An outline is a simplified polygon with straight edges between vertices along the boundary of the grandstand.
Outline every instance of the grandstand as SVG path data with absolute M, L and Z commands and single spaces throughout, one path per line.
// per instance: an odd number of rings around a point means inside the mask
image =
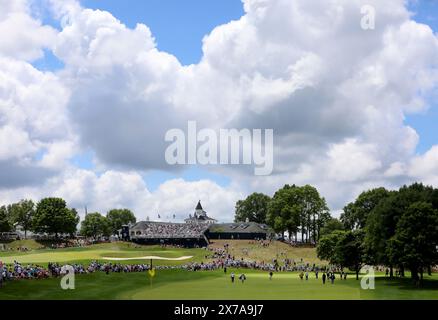
M 272 237 L 273 233 L 271 229 L 266 225 L 253 222 L 235 223 L 214 223 L 216 220 L 207 216 L 199 201 L 194 215 L 185 220 L 185 223 L 156 222 L 150 221 L 141 221 L 127 228 L 121 233 L 126 235 L 126 240 L 130 240 L 134 242 L 148 244 L 172 244 L 181 245 L 187 247 L 200 246 L 204 246 L 208 245 L 210 239 L 266 239 Z
M 208 239 L 204 236 L 209 225 L 203 224 L 171 223 L 159 222 L 142 221 L 137 223 L 129 228 L 129 235 L 131 240 L 138 243 L 151 244 L 176 244 L 190 247 L 195 246 L 204 246 L 208 244 Z
M 230 223 L 212 224 L 206 232 L 207 239 L 236 239 L 234 240 L 243 239 L 265 239 L 273 237 L 274 235 L 273 231 L 266 225 L 253 222 L 240 222 L 236 223 Z

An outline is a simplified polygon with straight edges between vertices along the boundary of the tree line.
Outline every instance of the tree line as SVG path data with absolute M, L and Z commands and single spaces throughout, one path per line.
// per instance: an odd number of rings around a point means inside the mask
M 394 269 L 398 270 L 400 276 L 404 276 L 406 270 L 410 271 L 412 279 L 419 285 L 425 272 L 431 274 L 431 267 L 438 264 L 438 189 L 417 182 L 394 191 L 390 191 L 384 188 L 376 188 L 362 192 L 356 200 L 346 205 L 339 219 L 333 218 L 330 214 L 325 201 L 314 187 L 308 185 L 301 187 L 294 185 L 287 185 L 275 192 L 273 197 L 259 193 L 253 193 L 245 199 L 237 201 L 235 209 L 235 222 L 250 221 L 267 224 L 277 233 L 284 237 L 286 231 L 289 238 L 300 239 L 304 243 L 316 243 L 318 257 L 332 264 L 355 271 L 357 280 L 361 268 L 365 265 L 380 265 L 388 268 L 390 277 L 394 277 Z
M 418 183 L 408 186 L 404 186 L 396 191 L 389 191 L 384 188 L 378 188 L 362 192 L 355 201 L 345 206 L 341 215 L 335 226 L 320 240 L 317 249 L 318 256 L 330 262 L 356 271 L 356 279 L 362 266 L 367 265 L 380 265 L 388 268 L 390 277 L 394 277 L 394 268 L 398 270 L 400 276 L 404 277 L 405 270 L 409 270 L 412 278 L 416 284 L 421 284 L 424 272 L 430 274 L 432 267 L 438 263 L 438 189 Z
M 29 231 L 36 233 L 52 235 L 57 238 L 61 235 L 75 236 L 77 232 L 79 221 L 79 216 L 76 209 L 67 207 L 66 201 L 60 198 L 55 198 L 44 198 L 35 204 L 32 200 L 22 200 L 16 203 L 5 205 L 0 207 L 0 233 L 15 231 L 17 225 L 21 226 L 24 232 L 26 238 Z M 112 209 L 107 212 L 106 217 L 98 212 L 87 214 L 81 223 L 80 234 L 87 237 L 99 238 L 103 236 L 107 237 L 118 233 L 118 230 L 125 224 L 136 222 L 136 217 L 129 209 Z
M 331 217 L 325 200 L 319 193 L 315 187 L 308 185 L 303 186 L 287 185 L 275 192 L 272 198 L 267 195 L 260 193 L 253 193 L 245 199 L 237 202 L 235 208 L 235 222 L 241 222 L 248 221 L 267 224 L 277 233 L 282 234 L 284 239 L 286 231 L 289 239 L 297 241 L 299 239 L 304 243 L 316 243 L 319 239 L 321 235 L 321 230 L 326 223 Z

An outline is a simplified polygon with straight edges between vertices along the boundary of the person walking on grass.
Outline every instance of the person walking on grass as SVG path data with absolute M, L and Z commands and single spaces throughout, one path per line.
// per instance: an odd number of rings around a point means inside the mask
M 231 274 L 231 282 L 234 283 L 235 277 L 235 275 L 233 271 Z
M 245 274 L 241 274 L 239 278 L 240 279 L 242 284 L 243 284 L 246 279 L 246 278 Z
M 323 284 L 325 284 L 326 280 L 326 275 L 327 274 L 323 273 L 322 278 Z
M 0 288 L 2 288 L 3 280 L 3 265 L 1 261 L 0 262 Z
M 273 273 L 271 270 L 269 273 L 269 279 L 272 280 L 273 274 Z

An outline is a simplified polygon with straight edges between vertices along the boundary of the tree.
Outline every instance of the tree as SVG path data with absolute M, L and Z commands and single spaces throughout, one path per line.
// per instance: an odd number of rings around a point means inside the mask
M 112 232 L 110 221 L 99 213 L 89 213 L 81 223 L 81 234 L 87 237 L 92 237 L 96 239 L 102 236 L 110 236 Z
M 111 233 L 113 234 L 117 234 L 119 229 L 121 229 L 123 225 L 126 225 L 130 223 L 134 223 L 136 222 L 136 218 L 132 211 L 128 209 L 111 209 L 107 214 L 107 218 L 111 227 Z
M 340 218 L 346 228 L 350 230 L 360 229 L 364 228 L 369 214 L 379 203 L 383 199 L 387 197 L 390 193 L 384 188 L 377 188 L 370 190 L 366 191 L 360 194 L 358 198 L 353 202 L 344 207 L 344 212 L 342 213 Z
M 288 231 L 290 237 L 294 234 L 297 241 L 297 233 L 301 231 L 301 241 L 304 242 L 304 235 L 306 235 L 306 241 L 309 242 L 312 238 L 315 243 L 319 238 L 320 229 L 330 217 L 326 203 L 324 198 L 321 198 L 316 188 L 308 185 L 302 187 L 286 185 L 276 192 L 270 202 L 269 201 L 267 220 L 276 232 L 283 232 Z
M 12 226 L 10 220 L 7 208 L 6 206 L 1 206 L 0 209 L 0 232 L 9 232 L 12 230 Z
M 247 219 L 252 222 L 261 223 L 266 223 L 266 218 L 268 209 L 268 205 L 271 199 L 270 197 L 264 194 L 260 193 L 253 193 L 244 200 L 237 201 L 235 208 L 235 222 L 245 222 Z
M 334 218 L 331 218 L 327 220 L 323 226 L 320 231 L 320 235 L 322 236 L 327 235 L 335 231 L 340 231 L 344 230 L 344 226 L 342 222 L 338 219 Z
M 338 256 L 337 257 L 337 252 L 336 248 L 339 241 L 344 237 L 345 231 L 338 230 L 323 236 L 322 235 L 319 241 L 316 249 L 317 255 L 319 259 L 328 261 L 331 264 L 335 265 L 339 264 L 340 260 Z
M 409 186 L 403 186 L 397 191 L 393 191 L 389 192 L 387 197 L 381 200 L 377 206 L 371 211 L 367 219 L 365 230 L 365 237 L 364 241 L 365 253 L 367 263 L 377 265 L 385 265 L 389 267 L 390 271 L 390 277 L 393 277 L 393 267 L 399 267 L 402 275 L 404 274 L 405 265 L 400 259 L 396 259 L 397 255 L 393 248 L 389 248 L 390 239 L 395 235 L 398 222 L 412 204 L 419 202 L 430 203 L 434 209 L 438 209 L 438 190 L 420 183 L 415 183 Z M 430 266 L 427 271 L 430 271 Z
M 64 200 L 60 198 L 45 198 L 38 202 L 33 222 L 33 229 L 37 232 L 51 234 L 55 234 L 55 238 L 60 234 L 66 233 L 71 235 L 75 233 L 79 219 L 78 215 L 75 209 L 68 209 Z
M 364 231 L 360 229 L 359 230 L 349 231 L 345 232 L 339 240 L 335 248 L 335 256 L 337 257 L 337 261 L 342 267 L 346 267 L 351 270 L 355 271 L 356 275 L 356 280 L 360 279 L 359 278 L 359 273 L 361 268 L 363 264 L 363 251 L 363 245 Z
M 438 254 L 437 250 L 438 242 L 438 211 L 434 209 L 431 203 L 421 202 L 415 202 L 404 212 L 397 224 L 395 234 L 390 240 L 388 251 L 391 260 L 395 263 L 401 263 L 410 269 L 412 278 L 415 282 L 422 281 L 424 269 L 438 262 Z M 420 272 L 420 278 L 418 275 Z
M 397 223 L 405 210 L 401 204 L 401 196 L 398 191 L 392 191 L 387 198 L 383 199 L 379 203 L 370 213 L 367 219 L 365 228 L 364 247 L 365 255 L 367 263 L 374 265 L 384 265 L 389 267 L 390 271 L 390 277 L 393 278 L 393 269 L 394 265 L 392 264 L 388 254 L 388 241 L 394 236 Z
M 319 193 L 315 187 L 308 185 L 306 185 L 302 187 L 301 186 L 300 190 L 302 194 L 302 206 L 303 210 L 302 223 L 302 234 L 304 230 L 304 227 L 307 232 L 306 239 L 308 243 L 312 239 L 316 243 L 320 236 L 319 237 L 320 230 L 327 220 L 331 219 L 329 212 L 326 202 L 324 198 L 320 197 Z
M 299 191 L 299 188 L 294 185 L 290 186 L 286 184 L 284 187 L 276 192 L 268 205 L 267 222 L 277 233 L 282 233 L 284 238 L 284 232 L 288 231 L 290 239 L 294 233 L 296 239 L 296 236 L 300 222 L 300 214 L 302 210 Z
M 31 200 L 21 200 L 20 202 L 10 205 L 9 208 L 11 215 L 12 222 L 15 224 L 19 224 L 23 229 L 25 233 L 25 240 L 27 237 L 27 231 L 31 230 L 32 228 L 35 211 L 35 203 Z

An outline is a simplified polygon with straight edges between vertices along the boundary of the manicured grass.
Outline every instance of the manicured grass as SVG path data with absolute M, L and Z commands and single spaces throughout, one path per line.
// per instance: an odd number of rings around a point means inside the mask
M 152 282 L 147 273 L 116 274 L 114 273 L 107 275 L 101 272 L 93 274 L 76 276 L 76 290 L 62 290 L 60 286 L 60 279 L 37 280 L 8 282 L 0 291 L 0 299 L 146 299 L 150 300 L 173 299 L 191 300 L 208 299 L 247 299 L 251 300 L 272 299 L 294 300 L 301 299 L 438 299 L 438 276 L 426 277 L 424 287 L 420 289 L 413 287 L 408 279 L 404 280 L 397 279 L 393 280 L 385 279 L 381 274 L 376 280 L 375 290 L 362 290 L 359 282 L 351 275 L 346 281 L 337 279 L 334 284 L 327 283 L 323 285 L 321 279 L 315 279 L 313 275 L 308 281 L 299 279 L 298 273 L 275 273 L 272 281 L 269 280 L 268 274 L 264 272 L 245 270 L 234 270 L 238 276 L 243 271 L 247 277 L 247 281 L 243 284 L 238 281 L 232 284 L 229 277 L 231 270 L 226 275 L 221 271 L 190 272 L 179 270 L 158 270 Z
M 33 263 L 45 265 L 49 262 L 57 262 L 61 263 L 76 262 L 86 263 L 93 260 L 101 260 L 105 257 L 114 257 L 125 258 L 149 256 L 151 255 L 172 258 L 184 256 L 193 256 L 193 258 L 178 262 L 159 261 L 160 265 L 177 264 L 196 261 L 202 261 L 207 253 L 205 249 L 191 249 L 169 248 L 163 248 L 159 246 L 140 246 L 129 243 L 117 242 L 119 243 L 108 243 L 95 245 L 84 247 L 60 249 L 50 249 L 38 250 L 27 252 L 20 252 L 12 251 L 0 252 L 0 261 L 7 263 L 13 263 L 14 259 L 22 263 Z M 143 260 L 130 260 L 125 263 L 149 263 L 149 261 Z
M 192 272 L 181 270 L 157 270 L 152 282 L 147 273 L 111 273 L 107 275 L 102 272 L 84 275 L 76 275 L 76 290 L 61 290 L 59 279 L 8 281 L 0 291 L 0 300 L 9 299 L 184 299 L 249 299 L 253 300 L 268 299 L 417 299 L 438 299 L 438 274 L 426 277 L 422 288 L 415 288 L 409 279 L 387 279 L 381 274 L 377 274 L 375 290 L 361 290 L 359 282 L 350 274 L 347 280 L 336 279 L 333 285 L 328 282 L 324 285 L 311 272 L 309 281 L 299 279 L 298 273 L 275 273 L 271 282 L 267 272 L 240 269 L 235 271 L 237 276 L 244 271 L 248 280 L 243 284 L 237 280 L 231 285 L 230 277 L 231 269 L 226 275 L 222 270 L 214 271 Z M 154 261 L 154 265 L 171 265 L 197 261 L 207 261 L 204 256 L 210 253 L 204 249 L 163 248 L 159 246 L 140 246 L 130 243 L 119 242 L 94 245 L 89 247 L 60 249 L 55 250 L 47 249 L 24 252 L 0 252 L 0 260 L 6 263 L 10 263 L 16 260 L 22 263 L 36 263 L 45 265 L 49 262 L 88 264 L 92 260 L 102 260 L 102 257 L 138 257 L 151 255 L 156 256 L 169 257 L 194 256 L 187 261 L 168 261 L 160 260 Z M 293 248 L 277 241 L 268 247 L 262 247 L 244 240 L 238 241 L 215 241 L 211 246 L 222 247 L 226 243 L 230 243 L 230 252 L 237 259 L 242 258 L 269 261 L 277 257 L 281 260 L 286 257 L 299 262 L 325 264 L 317 259 L 314 248 Z M 121 263 L 149 263 L 149 261 L 141 260 L 135 261 L 129 260 Z

